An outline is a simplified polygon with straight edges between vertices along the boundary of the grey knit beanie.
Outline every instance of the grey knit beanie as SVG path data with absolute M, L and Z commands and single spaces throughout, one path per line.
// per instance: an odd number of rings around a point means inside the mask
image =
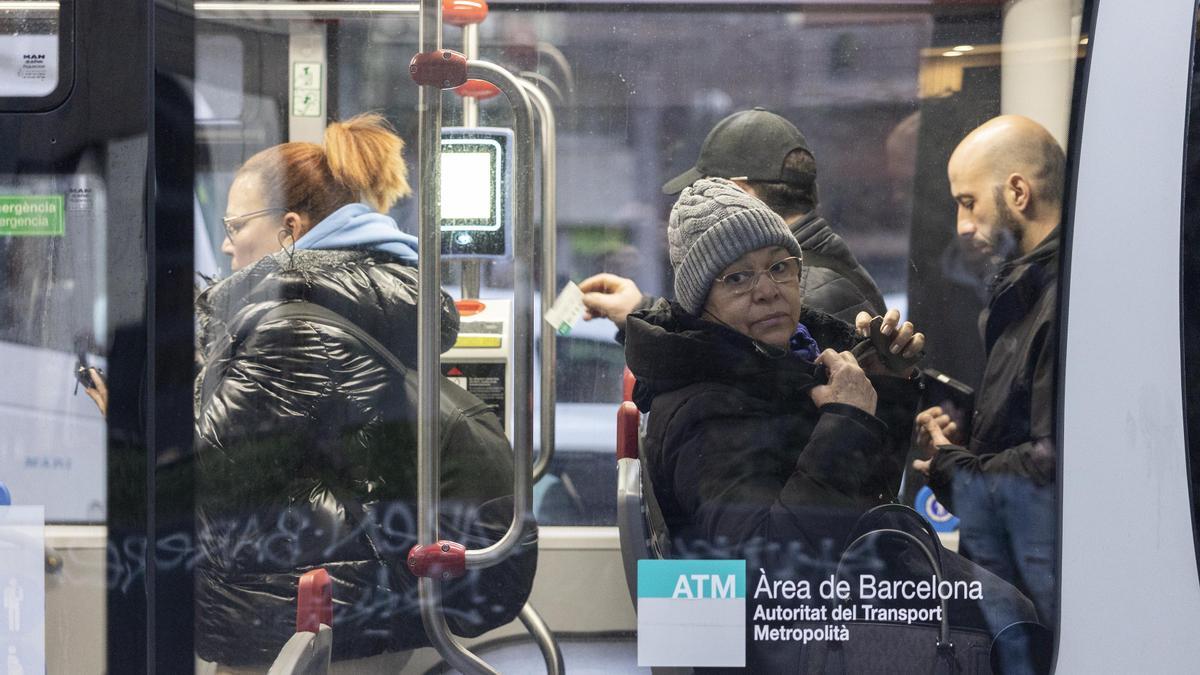
M 674 289 L 677 302 L 690 314 L 699 315 L 706 302 L 708 294 L 715 279 L 723 270 L 746 253 L 765 247 L 779 246 L 800 257 L 802 250 L 782 218 L 759 200 L 741 190 L 737 185 L 723 178 L 703 178 L 682 191 L 671 212 L 668 227 L 669 256 L 674 272 Z

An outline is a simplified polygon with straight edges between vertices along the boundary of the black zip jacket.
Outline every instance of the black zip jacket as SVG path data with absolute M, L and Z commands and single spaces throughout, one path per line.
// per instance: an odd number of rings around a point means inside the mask
M 1057 463 L 1054 443 L 1055 377 L 1057 347 L 1056 303 L 1059 262 L 1059 232 L 1057 228 L 1030 253 L 1005 265 L 994 280 L 989 303 L 979 319 L 987 357 L 967 446 L 943 446 L 932 461 L 929 482 L 942 504 L 953 511 L 953 482 L 957 476 L 964 478 L 986 474 L 1005 474 L 1026 477 L 1041 486 L 1055 483 Z
M 853 325 L 859 311 L 865 311 L 873 316 L 881 315 L 887 311 L 883 297 L 870 275 L 857 260 L 842 238 L 833 231 L 828 221 L 815 213 L 811 213 L 789 227 L 805 254 L 805 268 L 802 291 L 805 305 L 823 311 Z
M 201 542 L 195 577 L 196 652 L 203 659 L 231 665 L 269 665 L 295 629 L 296 582 L 305 571 L 323 566 L 333 578 L 335 660 L 354 658 L 428 645 L 417 601 L 417 581 L 404 562 L 416 539 L 416 383 L 412 373 L 400 373 L 343 329 L 321 322 L 262 316 L 288 300 L 304 300 L 338 313 L 384 344 L 403 363 L 416 369 L 417 271 L 385 254 L 354 251 L 296 251 L 293 257 L 278 253 L 208 289 L 197 301 L 204 364 L 197 386 L 197 532 Z M 504 533 L 511 513 L 512 451 L 493 413 L 475 397 L 443 380 L 441 406 L 442 537 L 476 549 L 494 542 Z M 499 565 L 444 584 L 447 620 L 455 633 L 472 636 L 514 619 L 528 595 L 536 565 L 536 539 L 532 529 L 518 554 Z M 453 345 L 459 318 L 449 297 L 442 294 L 442 348 Z
M 893 377 L 873 377 L 879 400 L 877 417 L 845 404 L 829 404 L 818 410 L 808 394 L 817 383 L 813 365 L 796 356 L 760 344 L 732 330 L 691 316 L 677 305 L 662 302 L 631 315 L 627 325 L 626 359 L 637 380 L 634 400 L 649 416 L 643 449 L 648 475 L 670 531 L 673 553 L 676 557 L 747 557 L 751 564 L 792 564 L 796 558 L 762 560 L 756 551 L 780 542 L 816 553 L 831 540 L 841 544 L 845 528 L 868 508 L 891 499 L 901 473 L 919 393 L 917 382 Z M 849 326 L 823 313 L 806 309 L 800 318 L 822 348 L 849 349 L 858 341 Z

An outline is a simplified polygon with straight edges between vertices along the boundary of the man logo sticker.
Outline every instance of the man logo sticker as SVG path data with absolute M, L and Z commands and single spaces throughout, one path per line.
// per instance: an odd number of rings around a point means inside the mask
M 746 569 L 744 560 L 639 560 L 638 565 L 637 587 L 638 607 L 638 663 L 639 667 L 668 666 L 744 667 L 746 658 L 745 611 L 746 593 Z

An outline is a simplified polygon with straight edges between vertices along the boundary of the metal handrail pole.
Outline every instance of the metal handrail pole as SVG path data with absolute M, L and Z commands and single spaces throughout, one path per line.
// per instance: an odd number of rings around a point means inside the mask
M 480 261 L 467 259 L 461 263 L 460 294 L 462 298 L 479 298 L 481 291 L 481 276 L 482 266 Z M 479 51 L 479 24 L 470 24 L 462 27 L 463 47 L 463 53 L 468 60 L 477 60 Z M 462 126 L 469 128 L 478 126 L 478 101 L 470 96 L 462 96 Z
M 557 66 L 563 75 L 567 90 L 567 101 L 573 101 L 575 93 L 575 80 L 573 71 L 568 60 L 559 48 L 554 44 L 544 41 L 540 41 L 535 44 L 535 49 L 540 53 L 547 55 L 552 62 Z
M 418 544 L 431 545 L 438 538 L 439 484 L 439 457 L 440 335 L 442 302 L 440 295 L 440 135 L 442 107 L 441 90 L 433 86 L 420 86 L 419 90 L 418 113 L 418 144 L 420 183 L 421 188 L 418 194 L 419 224 L 418 269 L 419 284 L 418 311 L 418 495 L 419 501 Z M 420 38 L 421 52 L 440 50 L 441 0 L 421 0 Z
M 564 675 L 565 667 L 562 652 L 552 632 L 543 619 L 530 604 L 526 603 L 522 608 L 518 617 L 534 639 L 542 653 L 547 667 L 547 675 Z
M 548 93 L 565 103 L 568 101 L 561 88 L 550 78 L 536 71 L 522 71 L 518 74 L 523 78 L 546 90 L 542 93 Z
M 532 513 L 532 438 L 533 322 L 533 179 L 534 175 L 532 158 L 534 131 L 530 102 L 518 79 L 506 70 L 492 63 L 470 60 L 467 64 L 467 77 L 491 82 L 506 95 L 513 109 L 515 142 L 514 179 L 516 198 L 514 213 L 514 350 L 513 393 L 516 409 L 513 428 L 514 464 L 514 494 L 513 517 L 509 529 L 499 541 L 483 549 L 466 551 L 466 564 L 469 569 L 487 567 L 504 560 L 520 541 Z
M 556 267 L 557 233 L 556 210 L 556 123 L 553 109 L 544 93 L 532 83 L 522 79 L 522 84 L 532 104 L 540 125 L 541 175 L 541 237 L 540 241 L 541 295 L 542 308 L 548 308 L 557 300 Z M 540 407 L 540 452 L 533 468 L 532 478 L 534 485 L 545 475 L 554 456 L 556 444 L 556 332 L 543 325 L 541 333 Z
M 418 279 L 418 529 L 418 545 L 431 545 L 438 539 L 438 516 L 440 508 L 440 358 L 441 350 L 440 199 L 441 90 L 434 86 L 420 86 L 418 106 L 419 116 L 418 137 L 420 163 Z M 422 620 L 431 643 L 449 664 L 464 673 L 489 675 L 496 672 L 456 642 L 449 630 L 442 612 L 440 581 L 424 578 L 419 580 L 419 598 Z M 423 54 L 441 49 L 442 0 L 420 0 L 419 42 Z
M 441 592 L 441 581 L 429 578 L 420 578 L 418 582 L 419 594 L 422 602 L 421 607 L 422 618 L 426 632 L 436 650 L 452 668 L 466 675 L 499 675 L 499 673 L 479 657 L 460 645 L 455 639 L 446 622 L 444 614 L 440 609 L 442 605 Z

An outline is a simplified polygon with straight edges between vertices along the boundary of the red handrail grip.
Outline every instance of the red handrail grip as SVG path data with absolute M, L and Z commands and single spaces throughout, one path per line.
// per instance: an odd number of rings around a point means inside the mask
M 462 27 L 481 23 L 488 16 L 488 6 L 486 0 L 443 0 L 442 5 L 443 21 L 454 26 Z
M 487 100 L 499 96 L 502 92 L 497 86 L 484 80 L 474 79 L 468 79 L 465 83 L 453 89 L 455 93 L 462 97 L 467 97 L 479 100 Z
M 330 577 L 327 571 L 321 568 L 317 568 L 302 575 L 298 583 L 296 632 L 306 632 L 317 633 L 321 624 L 332 627 L 332 586 Z
M 632 401 L 633 392 L 636 381 L 636 379 L 628 367 L 625 367 L 623 375 L 623 401 Z
M 635 459 L 639 457 L 638 443 L 639 439 L 640 413 L 636 405 L 629 401 L 624 401 L 618 410 L 617 425 L 617 460 L 626 458 Z
M 466 548 L 461 544 L 443 540 L 427 546 L 417 545 L 410 549 L 407 560 L 410 571 L 416 576 L 446 580 L 461 577 L 466 573 Z
M 449 50 L 444 49 L 415 54 L 410 63 L 410 75 L 415 83 L 422 86 L 433 86 L 445 89 L 449 89 L 460 86 L 467 81 L 467 59 L 463 54 Z

